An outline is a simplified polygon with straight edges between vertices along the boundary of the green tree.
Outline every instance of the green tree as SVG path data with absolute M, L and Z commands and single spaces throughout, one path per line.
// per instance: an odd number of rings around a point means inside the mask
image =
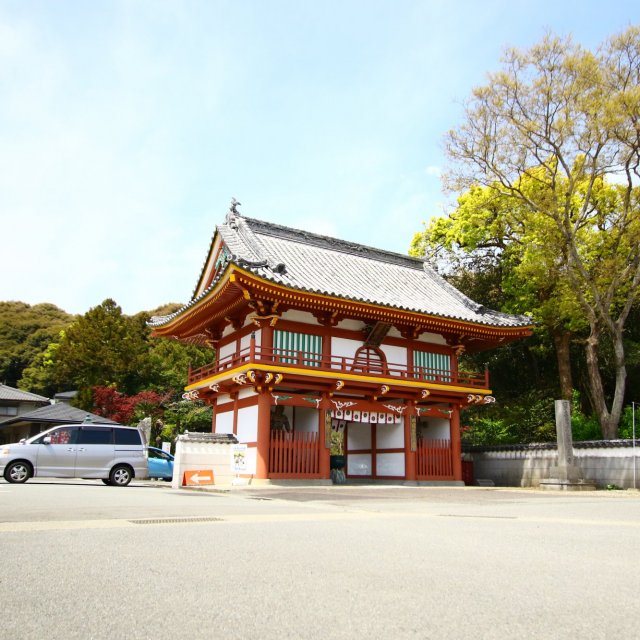
M 79 390 L 80 404 L 87 409 L 92 405 L 92 387 L 114 385 L 118 390 L 129 395 L 133 395 L 144 388 L 149 377 L 150 369 L 148 354 L 148 330 L 142 318 L 125 316 L 119 306 L 111 299 L 107 299 L 100 305 L 91 309 L 69 327 L 62 338 L 55 354 L 55 379 L 58 384 L 63 384 Z
M 595 54 L 566 39 L 549 36 L 527 51 L 507 50 L 502 70 L 489 75 L 487 84 L 475 89 L 466 105 L 463 123 L 447 135 L 447 151 L 453 167 L 444 180 L 449 188 L 460 192 L 481 186 L 510 203 L 514 211 L 527 214 L 528 229 L 540 229 L 539 247 L 533 253 L 540 256 L 546 242 L 555 248 L 560 238 L 564 250 L 547 254 L 557 261 L 554 290 L 564 290 L 580 306 L 589 330 L 585 348 L 590 397 L 605 438 L 616 437 L 623 406 L 627 372 L 624 334 L 627 319 L 638 299 L 640 287 L 640 192 L 634 184 L 640 177 L 640 28 L 633 27 L 610 39 Z M 610 402 L 606 396 L 600 360 L 604 341 L 611 343 L 615 382 Z
M 45 303 L 33 305 L 15 301 L 0 302 L 0 381 L 10 386 L 17 387 L 25 369 L 34 365 L 50 342 L 55 341 L 60 331 L 72 323 L 74 317 L 52 304 Z M 35 392 L 39 391 L 22 384 L 21 388 Z

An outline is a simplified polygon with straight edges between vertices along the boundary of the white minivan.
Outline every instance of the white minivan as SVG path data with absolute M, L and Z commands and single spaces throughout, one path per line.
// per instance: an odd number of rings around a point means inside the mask
M 147 477 L 147 453 L 144 435 L 138 428 L 83 423 L 83 424 L 57 426 L 21 442 L 0 446 L 0 475 L 9 483 L 24 483 L 31 477 L 82 478 L 101 479 L 104 484 L 118 486 L 127 486 L 134 477 Z

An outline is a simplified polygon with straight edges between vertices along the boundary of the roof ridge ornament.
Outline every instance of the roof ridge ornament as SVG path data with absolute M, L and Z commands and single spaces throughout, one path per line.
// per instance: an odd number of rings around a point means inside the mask
M 234 198 L 236 197 L 232 197 L 230 206 L 225 221 L 226 224 L 233 229 L 237 229 L 237 217 L 241 217 L 241 214 L 236 207 L 241 206 L 241 203 Z

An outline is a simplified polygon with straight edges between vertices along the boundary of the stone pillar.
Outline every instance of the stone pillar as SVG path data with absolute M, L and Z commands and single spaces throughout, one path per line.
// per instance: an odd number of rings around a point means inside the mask
M 566 490 L 582 490 L 587 489 L 592 490 L 596 488 L 594 484 L 584 480 L 582 470 L 575 464 L 572 435 L 570 409 L 570 400 L 555 400 L 555 412 L 558 456 L 556 466 L 551 467 L 549 471 L 549 478 L 540 481 L 540 487 L 545 489 Z

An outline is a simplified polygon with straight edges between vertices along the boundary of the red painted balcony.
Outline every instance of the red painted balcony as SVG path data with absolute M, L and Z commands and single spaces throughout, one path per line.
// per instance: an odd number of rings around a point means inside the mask
M 225 372 L 231 373 L 235 370 L 248 365 L 258 367 L 262 365 L 283 367 L 299 370 L 301 374 L 307 372 L 312 375 L 314 371 L 332 372 L 338 377 L 345 374 L 354 374 L 368 377 L 417 381 L 478 389 L 489 389 L 488 370 L 481 374 L 462 372 L 455 373 L 450 371 L 383 362 L 378 360 L 359 357 L 355 358 L 336 356 L 325 358 L 318 354 L 291 350 L 258 347 L 253 344 L 236 354 L 228 356 L 214 363 L 189 371 L 188 380 L 189 385 Z

